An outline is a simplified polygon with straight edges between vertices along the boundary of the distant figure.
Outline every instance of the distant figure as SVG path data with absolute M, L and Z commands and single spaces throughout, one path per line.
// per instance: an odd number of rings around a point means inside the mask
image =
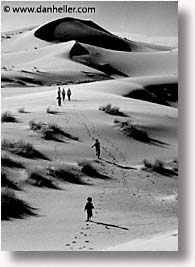
M 58 106 L 61 106 L 61 96 L 59 94 L 56 99 L 58 100 Z
M 96 156 L 97 156 L 99 160 L 100 158 L 100 143 L 98 139 L 97 138 L 95 142 L 92 146 L 92 148 L 95 147 L 96 152 Z
M 71 97 L 71 93 L 72 95 L 70 88 L 67 90 L 68 101 L 70 101 Z
M 65 99 L 65 89 L 63 87 L 62 94 L 62 98 L 64 102 Z
M 61 97 L 61 90 L 59 86 L 58 88 L 57 95 Z
M 87 211 L 87 221 L 91 221 L 90 220 L 93 215 L 92 211 L 94 208 L 92 201 L 92 199 L 93 198 L 89 197 L 87 198 L 87 202 L 85 206 L 84 211 L 88 210 Z

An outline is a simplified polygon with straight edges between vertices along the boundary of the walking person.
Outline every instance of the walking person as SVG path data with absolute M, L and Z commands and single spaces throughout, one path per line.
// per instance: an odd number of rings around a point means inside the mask
M 61 96 L 59 94 L 56 99 L 57 99 L 58 103 L 58 106 L 61 106 Z
M 64 102 L 65 100 L 65 89 L 63 87 L 62 94 L 62 98 Z
M 97 156 L 99 160 L 100 158 L 100 143 L 98 139 L 97 138 L 95 142 L 92 146 L 92 148 L 95 147 L 96 152 L 96 156 Z
M 61 89 L 62 88 L 58 87 L 57 95 L 61 97 Z
M 92 204 L 92 199 L 93 198 L 89 197 L 87 198 L 87 202 L 85 206 L 84 211 L 87 211 L 87 221 L 90 221 L 92 216 L 93 216 L 92 210 L 94 209 L 93 202 Z
M 72 100 L 71 99 L 71 93 L 72 95 L 71 90 L 69 87 L 67 91 L 68 101 Z

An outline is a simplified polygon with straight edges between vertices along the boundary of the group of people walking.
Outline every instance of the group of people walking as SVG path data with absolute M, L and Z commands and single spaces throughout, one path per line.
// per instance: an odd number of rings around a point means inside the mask
M 84 210 L 87 211 L 87 221 L 90 221 L 93 215 L 92 211 L 94 208 L 91 197 L 88 197 L 87 200 L 87 202 L 85 206 Z M 66 93 L 64 88 L 63 87 L 62 92 L 60 87 L 58 87 L 57 94 L 57 100 L 58 106 L 61 106 L 63 100 L 64 103 L 66 97 Z M 95 147 L 96 155 L 99 160 L 100 158 L 100 143 L 98 139 L 97 138 L 95 142 L 92 146 L 92 148 Z M 72 100 L 71 99 L 71 95 L 72 93 L 70 88 L 68 88 L 67 93 L 68 101 Z
M 59 87 L 58 87 L 57 95 L 57 99 L 56 97 L 58 104 L 58 106 L 61 106 L 62 102 L 63 99 L 63 103 L 65 101 L 66 93 L 64 87 L 61 92 L 61 88 Z M 72 93 L 70 88 L 68 88 L 67 93 L 68 101 L 72 100 L 71 99 L 71 97 Z

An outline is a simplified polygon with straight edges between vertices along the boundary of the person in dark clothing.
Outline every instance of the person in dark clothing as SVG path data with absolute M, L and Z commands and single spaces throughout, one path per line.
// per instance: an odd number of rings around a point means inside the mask
M 59 94 L 56 99 L 58 100 L 58 106 L 61 106 L 61 96 Z
M 70 101 L 71 97 L 71 93 L 72 95 L 70 88 L 67 90 L 68 101 Z
M 64 102 L 65 99 L 65 89 L 63 87 L 62 94 L 62 98 Z
M 96 156 L 97 156 L 99 160 L 100 158 L 100 143 L 98 139 L 96 139 L 96 142 L 92 145 L 92 149 L 94 146 L 96 151 Z
M 61 97 L 61 90 L 59 86 L 58 88 L 57 95 Z
M 87 221 L 90 221 L 92 216 L 93 216 L 92 210 L 94 209 L 93 202 L 92 204 L 92 199 L 93 198 L 89 197 L 87 198 L 87 202 L 85 206 L 84 211 L 87 211 Z

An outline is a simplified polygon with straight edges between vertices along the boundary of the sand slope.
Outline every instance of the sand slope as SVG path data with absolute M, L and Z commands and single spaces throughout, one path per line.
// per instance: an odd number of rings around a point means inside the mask
M 161 51 L 155 47 L 122 39 L 110 33 L 91 21 L 84 21 L 67 18 L 42 25 L 19 34 L 15 34 L 3 42 L 2 67 L 2 113 L 8 110 L 16 116 L 17 122 L 2 122 L 2 139 L 15 140 L 23 140 L 32 144 L 45 158 L 29 158 L 3 151 L 3 155 L 7 155 L 15 162 L 22 164 L 23 168 L 5 166 L 1 168 L 11 181 L 17 184 L 21 191 L 14 191 L 17 197 L 27 202 L 30 207 L 35 208 L 36 215 L 2 222 L 2 250 L 88 251 L 93 250 L 142 250 L 146 246 L 151 249 L 161 250 L 165 248 L 162 244 L 166 240 L 166 250 L 177 250 L 177 237 L 156 238 L 152 244 L 148 241 L 139 242 L 133 240 L 147 239 L 162 233 L 177 232 L 178 225 L 177 212 L 177 189 L 178 185 L 177 168 L 177 131 L 178 109 L 172 105 L 177 103 L 177 50 Z M 71 135 L 55 135 L 53 139 L 44 139 L 40 133 L 31 130 L 29 124 L 32 120 L 36 122 L 42 122 L 46 125 L 54 123 Z M 154 142 L 139 140 L 126 135 L 116 120 L 130 123 L 148 134 Z M 67 90 L 70 86 L 73 100 L 64 102 L 60 108 L 56 104 L 56 92 L 59 84 Z M 159 173 L 153 170 L 143 169 L 143 159 L 150 161 L 163 160 L 167 172 Z M 92 196 L 95 208 L 92 222 L 85 222 L 86 215 L 83 210 L 87 196 Z M 53 175 L 51 170 L 71 168 L 80 175 L 78 180 Z M 32 172 L 37 172 L 42 178 L 46 178 L 57 187 L 47 187 L 42 183 L 33 184 L 28 175 Z M 121 114 L 113 116 L 102 111 L 98 108 L 108 104 L 120 107 Z M 85 174 L 78 163 L 83 160 L 94 167 L 100 175 Z M 95 151 L 91 147 L 97 137 L 101 143 L 101 160 L 96 160 Z M 18 108 L 24 108 L 26 112 L 19 113 Z M 125 51 L 119 51 L 120 43 Z M 109 40 L 106 47 L 103 40 Z M 48 107 L 53 113 L 47 113 Z

